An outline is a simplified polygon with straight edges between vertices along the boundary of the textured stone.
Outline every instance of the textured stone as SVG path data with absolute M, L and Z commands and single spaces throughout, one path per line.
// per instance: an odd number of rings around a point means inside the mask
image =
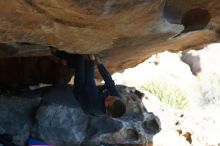
M 116 144 L 151 144 L 153 135 L 160 131 L 160 122 L 158 118 L 151 113 L 147 112 L 141 101 L 143 94 L 138 91 L 134 88 L 123 86 L 117 86 L 126 104 L 128 110 L 124 116 L 116 119 L 104 116 L 96 117 L 87 115 L 83 112 L 78 103 L 73 96 L 72 92 L 73 86 L 67 85 L 65 86 L 45 87 L 34 91 L 28 92 L 20 96 L 11 96 L 11 93 L 9 92 L 0 98 L 1 107 L 0 116 L 0 133 L 10 134 L 13 138 L 15 143 L 23 146 L 29 136 L 42 140 L 55 146 L 59 146 L 63 145 L 68 146 L 83 144 L 85 145 Z M 40 97 L 42 98 L 35 98 Z
M 141 101 L 142 97 L 138 96 L 139 95 L 135 92 L 138 91 L 134 88 L 129 88 L 125 86 L 118 86 L 119 91 L 122 96 L 127 108 L 126 114 L 122 117 L 118 119 L 113 119 L 104 117 L 97 119 L 92 119 L 90 125 L 90 129 L 88 140 L 89 143 L 93 143 L 114 144 L 148 144 L 152 143 L 152 135 L 153 135 L 160 131 L 160 120 L 151 113 L 148 113 L 145 108 Z M 92 130 L 94 133 L 90 133 Z
M 188 0 L 184 1 L 178 0 L 110 0 L 101 1 L 81 0 L 25 0 L 13 1 L 0 1 L 1 10 L 0 11 L 1 20 L 0 29 L 0 57 L 13 56 L 27 56 L 36 55 L 40 56 L 49 55 L 48 45 L 55 45 L 59 48 L 74 53 L 101 53 L 108 67 L 112 71 L 121 70 L 135 65 L 143 61 L 153 54 L 166 50 L 177 51 L 192 48 L 197 49 L 206 44 L 211 42 L 215 42 L 219 40 L 219 22 L 220 13 L 218 0 L 196 0 L 192 1 Z M 185 33 L 180 35 L 181 31 Z
M 0 98 L 0 105 L 1 103 L 0 110 L 0 134 L 5 134 L 3 133 L 9 134 L 13 136 L 13 140 L 16 144 L 23 145 L 29 136 L 30 134 L 30 130 L 32 127 L 32 123 L 34 122 L 32 118 L 34 115 L 38 105 L 40 101 L 40 98 L 23 98 L 16 96 L 5 95 L 1 95 Z
M 60 86 L 62 87 L 48 88 L 43 90 L 42 99 L 42 105 L 39 109 L 37 113 L 37 121 L 34 130 L 34 135 L 56 146 L 63 145 L 69 146 L 75 144 L 86 144 L 84 145 L 95 144 L 143 144 L 152 142 L 152 135 L 156 134 L 160 130 L 159 121 L 152 113 L 148 113 L 141 102 L 141 98 L 134 92 L 138 92 L 133 88 L 122 86 L 117 86 L 126 104 L 128 110 L 124 116 L 120 118 L 116 119 L 103 116 L 99 117 L 92 117 L 87 115 L 83 113 L 78 104 L 72 95 L 72 86 Z
M 57 146 L 62 145 L 70 146 L 74 144 L 79 144 L 86 136 L 86 131 L 88 122 L 88 118 L 83 112 L 80 108 L 74 108 L 70 109 L 66 107 L 59 106 L 55 106 L 51 105 L 52 106 L 43 106 L 38 110 L 37 117 L 37 122 L 38 128 L 37 126 L 38 133 L 37 137 L 39 137 L 49 143 L 57 145 Z

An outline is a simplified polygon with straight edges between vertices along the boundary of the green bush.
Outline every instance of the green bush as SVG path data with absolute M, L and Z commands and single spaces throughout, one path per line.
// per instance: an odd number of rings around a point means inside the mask
M 161 102 L 162 102 L 173 108 L 180 109 L 188 109 L 189 105 L 188 103 L 187 96 L 177 87 L 171 84 L 166 84 L 162 82 L 156 81 L 152 81 L 147 84 L 143 86 L 142 86 L 141 90 L 149 92 L 159 98 Z

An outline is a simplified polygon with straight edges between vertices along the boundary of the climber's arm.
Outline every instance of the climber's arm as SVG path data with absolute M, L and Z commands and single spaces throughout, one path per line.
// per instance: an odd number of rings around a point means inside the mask
M 98 67 L 98 69 L 105 82 L 105 85 L 108 90 L 112 96 L 116 96 L 120 97 L 120 94 L 119 94 L 114 82 L 110 74 L 101 62 L 99 58 L 97 57 L 96 56 L 95 61 Z

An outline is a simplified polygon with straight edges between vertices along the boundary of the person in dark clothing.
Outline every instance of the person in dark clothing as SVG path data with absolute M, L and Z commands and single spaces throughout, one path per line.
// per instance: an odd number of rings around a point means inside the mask
M 117 90 L 114 82 L 111 77 L 111 76 L 104 66 L 96 56 L 90 55 L 90 59 L 84 55 L 76 54 L 71 54 L 64 51 L 60 51 L 55 48 L 56 47 L 50 46 L 50 47 L 52 54 L 60 58 L 62 64 L 66 65 L 71 68 L 75 69 L 74 89 L 73 92 L 75 97 L 79 102 L 81 106 L 85 113 L 96 116 L 101 115 L 106 115 L 111 116 L 116 118 L 121 116 L 126 112 L 126 108 L 124 103 L 122 102 L 121 97 Z M 99 92 L 94 79 L 94 67 L 96 63 L 98 68 L 98 69 L 105 82 L 105 89 L 103 92 Z

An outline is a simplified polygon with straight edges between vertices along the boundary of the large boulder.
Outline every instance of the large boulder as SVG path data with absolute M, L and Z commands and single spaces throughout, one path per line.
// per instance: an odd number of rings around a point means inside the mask
M 0 105 L 1 103 L 0 110 L 0 134 L 9 134 L 13 136 L 13 140 L 16 144 L 20 145 L 24 145 L 26 140 L 30 135 L 30 130 L 34 121 L 33 119 L 33 115 L 35 115 L 36 109 L 37 109 L 40 102 L 40 97 L 36 98 L 30 98 L 26 97 L 22 98 L 18 96 L 13 96 L 9 94 L 4 94 L 6 95 L 0 95 Z
M 120 92 L 127 107 L 127 112 L 123 117 L 116 119 L 108 117 L 103 116 L 99 117 L 94 117 L 84 114 L 81 108 L 72 95 L 72 86 L 68 86 L 64 87 L 57 87 L 49 89 L 42 94 L 42 105 L 37 112 L 35 129 L 34 135 L 52 144 L 57 146 L 62 145 L 70 146 L 76 144 L 83 144 L 87 145 L 91 144 L 95 145 L 104 144 L 140 144 L 151 143 L 152 136 L 160 131 L 160 126 L 159 119 L 152 114 L 147 112 L 143 105 L 141 101 L 141 97 L 134 88 L 130 88 L 125 86 L 118 86 Z
M 4 1 L 0 2 L 1 9 L 0 14 L 1 21 L 0 28 L 0 57 L 30 56 L 34 55 L 41 56 L 49 55 L 48 45 L 55 45 L 59 48 L 68 52 L 84 54 L 87 53 L 101 53 L 103 58 L 105 58 L 105 62 L 111 71 L 120 70 L 140 63 L 153 54 L 166 50 L 170 50 L 174 51 L 183 50 L 190 48 L 199 48 L 210 42 L 215 42 L 219 40 L 219 16 L 220 11 L 218 8 L 219 4 L 218 0 L 196 0 L 192 1 L 188 0 L 184 1 L 178 0 L 156 0 L 152 1 L 138 0 L 107 0 L 103 1 L 99 0 L 95 1 L 89 0 L 51 0 L 47 1 L 41 0 L 21 0 L 17 1 Z
M 134 88 L 123 86 L 117 86 L 127 107 L 127 111 L 125 115 L 116 119 L 104 116 L 98 117 L 90 116 L 85 114 L 80 107 L 79 103 L 75 99 L 72 92 L 73 86 L 67 85 L 63 86 L 46 87 L 30 92 L 26 92 L 25 94 L 18 96 L 13 96 L 8 92 L 5 96 L 1 96 L 0 101 L 1 105 L 0 110 L 0 134 L 11 134 L 15 143 L 22 146 L 30 136 L 40 139 L 55 146 L 60 146 L 62 145 L 69 146 L 82 144 L 87 145 L 114 144 L 143 144 L 152 143 L 152 137 L 160 131 L 160 120 L 152 113 L 148 112 L 142 103 L 142 97 L 145 95 Z

